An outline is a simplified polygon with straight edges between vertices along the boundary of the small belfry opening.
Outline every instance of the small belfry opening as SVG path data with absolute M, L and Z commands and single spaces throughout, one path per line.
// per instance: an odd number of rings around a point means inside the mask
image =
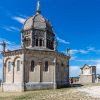
M 42 39 L 40 39 L 40 48 L 42 45 Z
M 11 63 L 12 62 L 8 61 L 8 72 L 12 71 L 11 70 Z
M 17 60 L 17 71 L 20 71 L 20 60 Z
M 38 39 L 36 39 L 36 46 L 38 46 Z
M 31 62 L 31 72 L 34 72 L 35 66 L 33 59 Z
M 44 71 L 47 72 L 48 70 L 48 64 L 49 66 L 48 61 L 45 61 L 45 66 Z

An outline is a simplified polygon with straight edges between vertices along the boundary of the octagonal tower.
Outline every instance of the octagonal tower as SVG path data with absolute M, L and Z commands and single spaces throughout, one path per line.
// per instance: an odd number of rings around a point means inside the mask
M 42 50 L 40 49 L 46 50 L 50 49 L 51 50 L 55 50 L 55 45 L 54 47 L 55 43 L 55 35 L 53 31 L 52 27 L 48 20 L 41 15 L 40 6 L 40 1 L 38 1 L 37 6 L 37 10 L 35 15 L 31 17 L 30 17 L 26 20 L 22 29 L 22 38 L 21 36 L 22 40 L 21 38 L 22 42 L 21 40 L 22 47 L 33 49 L 38 49 Z

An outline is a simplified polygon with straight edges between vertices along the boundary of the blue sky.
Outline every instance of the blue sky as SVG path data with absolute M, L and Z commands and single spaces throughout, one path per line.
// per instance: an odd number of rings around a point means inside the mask
M 48 19 L 51 23 L 53 27 L 55 33 L 58 40 L 59 45 L 58 50 L 65 53 L 66 52 L 66 48 L 71 48 L 71 55 L 72 57 L 70 63 L 70 75 L 73 76 L 78 76 L 79 74 L 79 70 L 84 64 L 95 65 L 97 66 L 97 73 L 100 74 L 100 27 L 100 0 L 41 0 L 41 9 L 42 15 Z M 35 14 L 36 12 L 36 8 L 37 0 L 1 0 L 0 3 L 0 43 L 2 40 L 6 40 L 8 44 L 7 48 L 10 49 L 14 48 L 15 49 L 19 47 L 20 47 L 20 39 L 21 35 L 20 31 L 26 18 Z M 0 56 L 0 66 L 1 64 L 1 54 Z M 0 50 L 2 49 L 0 45 Z M 1 66 L 0 68 L 1 70 Z M 1 75 L 1 71 L 0 73 Z

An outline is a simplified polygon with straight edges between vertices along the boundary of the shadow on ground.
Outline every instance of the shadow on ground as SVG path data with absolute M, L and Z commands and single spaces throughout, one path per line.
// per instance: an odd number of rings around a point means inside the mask
M 81 87 L 85 85 L 81 84 L 70 84 L 69 88 L 70 87 Z

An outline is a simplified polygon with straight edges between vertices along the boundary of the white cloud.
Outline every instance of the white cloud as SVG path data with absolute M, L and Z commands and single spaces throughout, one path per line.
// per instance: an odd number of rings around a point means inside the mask
M 22 24 L 24 24 L 24 23 L 26 19 L 18 16 L 14 16 L 13 18 L 12 16 L 12 19 L 17 21 Z
M 2 79 L 2 58 L 0 58 L 0 79 Z
M 70 50 L 71 55 L 78 53 L 79 51 L 75 49 L 71 49 L 73 50 Z
M 70 66 L 70 76 L 72 77 L 79 76 L 80 70 L 80 66 Z
M 77 58 L 77 56 L 71 56 L 71 60 L 76 60 Z
M 95 53 L 100 53 L 100 50 L 99 49 L 95 49 L 95 47 L 88 47 L 85 49 L 73 49 L 70 51 L 72 55 L 80 53 L 82 54 Z
M 20 29 L 16 27 L 12 26 L 8 27 L 12 30 L 16 31 L 20 31 Z
M 88 51 L 95 51 L 95 48 L 93 47 L 88 47 L 88 49 L 87 47 Z
M 20 48 L 20 45 L 19 45 L 15 43 L 2 38 L 0 38 L 0 44 L 2 43 L 2 41 L 5 41 L 7 46 L 6 45 L 6 50 L 14 50 Z M 0 50 L 1 52 L 2 50 L 2 46 L 0 45 Z
M 81 49 L 77 50 L 79 49 L 73 49 L 69 52 L 73 55 L 74 54 L 80 53 L 82 54 L 86 54 L 90 52 L 87 50 Z
M 2 59 L 0 59 L 0 65 L 2 63 Z
M 79 50 L 80 53 L 85 54 L 89 53 L 89 51 L 87 50 Z
M 96 66 L 97 70 L 97 74 L 100 74 L 100 64 L 99 62 Z
M 58 37 L 57 38 L 58 42 L 65 44 L 70 44 L 70 42 L 66 42 L 68 41 L 62 39 Z
M 1 10 L 4 12 L 5 16 L 10 17 L 12 19 L 17 21 L 22 24 L 24 23 L 27 17 L 26 15 L 22 14 L 21 14 L 18 12 L 17 12 L 13 14 L 12 12 L 7 9 L 5 9 L 5 8 L 1 6 L 0 9 Z M 14 14 L 16 14 L 19 16 L 14 16 Z
M 20 30 L 19 28 L 14 26 L 10 26 L 0 25 L 0 28 L 4 29 L 4 30 L 13 32 L 17 31 L 21 31 Z
M 86 63 L 90 62 L 95 63 L 100 63 L 100 59 L 92 60 L 93 59 L 86 60 L 82 59 L 84 60 L 78 59 L 74 60 L 80 62 L 86 62 Z
M 20 13 L 18 15 L 23 18 L 27 19 L 28 16 Z

